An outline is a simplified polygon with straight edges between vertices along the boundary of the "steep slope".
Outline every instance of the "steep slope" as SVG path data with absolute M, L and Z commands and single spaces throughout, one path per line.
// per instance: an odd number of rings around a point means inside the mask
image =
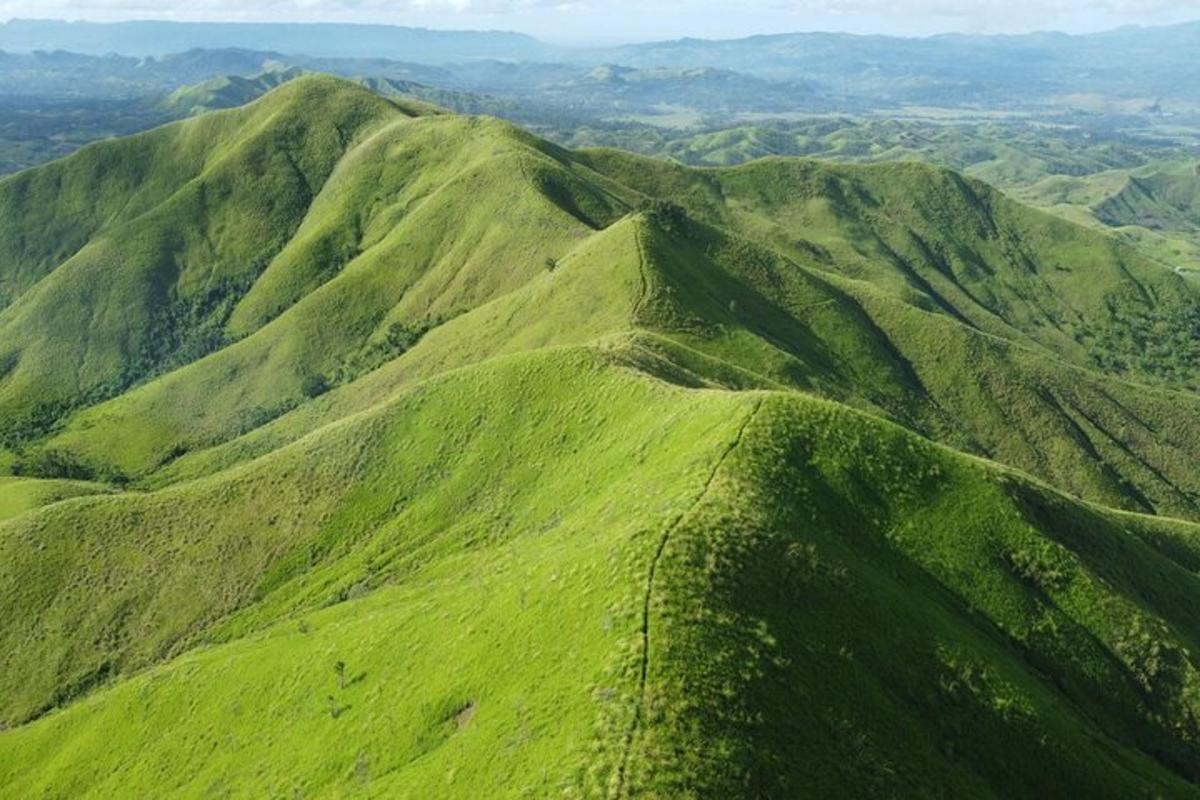
M 689 413 L 695 402 L 668 403 L 671 393 L 648 384 L 635 391 L 613 376 L 607 392 L 596 374 L 602 363 L 594 355 L 565 353 L 561 356 L 503 362 L 422 386 L 271 455 L 200 482 L 148 495 L 136 493 L 57 505 L 13 520 L 3 536 L 5 607 L 27 621 L 6 628 L 6 677 L 15 682 L 5 687 L 5 718 L 19 722 L 108 672 L 133 669 L 171 655 L 218 623 L 228 631 L 253 627 L 300 607 L 317 607 L 351 591 L 365 591 L 383 562 L 414 565 L 412 545 L 453 553 L 478 535 L 480 546 L 499 543 L 500 528 L 531 523 L 522 496 L 539 498 L 537 530 L 568 511 L 560 500 L 569 496 L 593 509 L 601 507 L 606 483 L 637 486 L 638 475 L 621 471 L 650 440 L 619 438 L 645 424 L 695 448 L 688 433 L 728 423 L 718 411 Z M 539 424 L 556 404 L 601 414 L 612 430 L 600 435 L 599 421 L 580 427 L 565 413 L 555 424 Z M 545 496 L 547 459 L 560 459 L 562 487 Z M 568 465 L 581 456 L 597 468 L 608 462 L 611 472 L 592 475 Z M 661 442 L 640 480 L 647 480 L 671 448 Z M 156 519 L 156 536 L 147 541 L 140 519 Z M 521 397 L 542 399 L 513 416 Z M 256 603 L 241 622 L 227 616 Z M 466 508 L 478 504 L 478 519 L 471 523 Z M 380 583 L 394 577 L 389 570 L 378 575 Z
M 1192 467 L 1200 453 L 1200 403 L 1194 395 L 1133 385 L 1069 366 L 1041 352 L 1016 345 L 860 287 L 853 294 L 781 257 L 741 239 L 692 222 L 664 224 L 653 214 L 632 216 L 592 236 L 525 285 L 431 330 L 410 349 L 374 372 L 290 411 L 302 394 L 273 413 L 269 405 L 292 380 L 298 385 L 304 372 L 284 367 L 282 377 L 260 367 L 225 367 L 240 351 L 224 352 L 82 414 L 46 447 L 51 463 L 93 463 L 97 472 L 139 475 L 151 485 L 202 474 L 281 445 L 324 424 L 364 408 L 413 381 L 502 353 L 554 344 L 576 344 L 635 328 L 659 332 L 639 342 L 691 374 L 682 380 L 731 388 L 789 387 L 817 393 L 887 416 L 936 440 L 1025 469 L 1083 497 L 1133 510 L 1200 516 L 1200 480 Z M 244 347 L 285 326 L 287 314 Z
M 373 371 L 240 436 L 213 447 L 186 452 L 142 480 L 146 486 L 160 486 L 207 475 L 243 461 L 270 452 L 336 420 L 359 413 L 390 397 L 394 392 L 428 377 L 492 357 L 550 346 L 577 345 L 610 337 L 628 328 L 642 296 L 643 271 L 636 235 L 643 222 L 636 217 L 618 222 L 586 240 L 558 262 L 558 266 L 521 288 L 430 330 L 415 346 Z M 73 432 L 68 431 L 60 440 L 66 443 Z
M 4 184 L 32 210 L 30 182 L 60 184 L 59 172 L 74 172 L 86 156 L 97 163 L 127 158 L 123 146 L 155 147 L 144 163 L 177 181 L 146 200 L 154 205 L 115 231 L 86 231 L 93 239 L 1 314 L 0 405 L 11 411 L 5 433 L 10 443 L 41 435 L 71 409 L 120 392 L 138 380 L 231 344 L 220 358 L 233 371 L 248 361 L 272 367 L 257 374 L 261 392 L 226 405 L 227 414 L 250 413 L 300 395 L 302 381 L 319 373 L 330 379 L 336 366 L 384 339 L 393 322 L 418 329 L 453 315 L 544 270 L 544 260 L 567 249 L 571 238 L 613 216 L 604 185 L 582 184 L 550 147 L 498 121 L 455 117 L 421 120 L 410 130 L 402 110 L 349 83 L 317 76 L 298 79 L 246 109 L 218 114 L 89 151 Z M 249 144 L 203 167 L 203 175 L 175 177 L 176 153 L 156 141 L 184 137 L 221 142 L 201 127 L 215 121 L 249 133 Z M 295 171 L 287 137 L 316 154 L 320 169 L 311 176 Z M 36 252 L 14 259 L 12 271 L 18 278 L 36 264 L 46 274 L 58 254 Z M 29 211 L 8 241 L 24 243 L 38 223 L 51 240 L 54 230 Z M 318 107 L 348 105 L 348 116 L 371 110 L 354 128 Z M 292 317 L 252 340 L 241 341 L 303 298 Z M 294 121 L 324 119 L 322 132 L 335 136 L 341 150 Z M 520 238 L 499 227 L 505 220 L 525 222 L 531 236 Z M 332 315 L 343 321 L 315 340 L 308 331 Z M 41 197 L 36 209 L 63 206 L 54 194 Z M 89 275 L 107 270 L 112 276 L 98 285 Z M 268 198 L 269 208 L 242 207 Z M 508 270 L 486 269 L 496 262 L 512 264 Z M 455 227 L 455 242 L 445 239 L 448 225 Z M 391 269 L 399 257 L 409 269 Z M 492 205 L 469 203 L 477 195 Z M 355 139 L 357 128 L 374 134 Z M 198 154 L 196 169 L 210 156 Z
M 1189 655 L 1197 639 L 1188 611 L 1197 600 L 1197 528 L 1090 509 L 1000 468 L 952 454 L 876 419 L 792 393 L 731 393 L 674 388 L 611 361 L 639 362 L 637 352 L 558 351 L 508 358 L 456 373 L 227 475 L 150 495 L 72 501 L 0 526 L 10 553 L 39 540 L 56 555 L 42 585 L 64 588 L 18 601 L 21 616 L 78 620 L 56 641 L 87 643 L 61 652 L 9 647 L 5 675 L 30 675 L 25 659 L 66 667 L 89 650 L 102 666 L 83 673 L 93 682 L 172 654 L 181 633 L 210 644 L 0 737 L 0 781 L 10 793 L 85 796 L 116 793 L 376 793 L 421 796 L 568 794 L 623 796 L 742 796 L 874 792 L 944 796 L 1035 796 L 1082 787 L 1090 796 L 1193 796 L 1197 673 Z M 42 680 L 5 687 L 9 715 L 51 688 Z M 72 615 L 69 603 L 91 603 L 101 585 L 112 603 Z M 152 514 L 161 520 L 155 540 L 145 541 L 136 520 Z
M 1194 746 L 1196 680 L 1188 610 L 1196 589 L 1192 557 L 1172 549 L 1180 539 L 1194 548 L 1196 529 L 1097 512 L 996 468 L 956 456 L 838 407 L 773 394 L 764 400 L 702 502 L 667 533 L 650 587 L 643 700 L 624 765 L 624 784 L 632 795 L 761 796 L 892 794 L 903 796 L 1041 796 L 1077 792 L 1101 798 L 1149 792 L 1194 797 Z M 1134 590 L 1145 567 L 1154 589 Z M 1080 739 L 1081 725 L 1105 733 Z
M 0 795 L 57 797 L 256 795 L 735 797 L 798 796 L 1197 796 L 1200 526 L 1200 413 L 1194 352 L 1121 336 L 1149 316 L 1162 328 L 1200 310 L 1195 288 L 1095 233 L 1034 213 L 952 173 L 908 165 L 856 169 L 780 159 L 728 170 L 695 170 L 608 152 L 566 152 L 495 119 L 414 114 L 343 80 L 303 76 L 249 105 L 101 146 L 0 184 L 13 211 L 0 272 L 13 295 L 0 320 L 12 353 L 0 382 L 6 428 L 0 488 Z M 146 316 L 218 274 L 240 275 L 237 288 L 163 333 Z M 107 159 L 154 143 L 132 173 L 104 178 Z M 66 292 L 114 310 L 55 322 L 78 307 L 50 302 Z M 267 166 L 300 153 L 315 163 L 272 184 Z M 226 187 L 204 215 L 187 199 L 196 186 Z M 142 259 L 143 236 L 188 244 Z M 64 250 L 37 235 L 75 227 L 78 241 Z M 105 269 L 88 254 L 102 247 L 127 254 Z M 134 342 L 170 343 L 148 366 Z M 34 209 L 29 186 L 56 204 Z
M 1121 189 L 1097 205 L 1094 211 L 1098 219 L 1111 226 L 1137 225 L 1154 230 L 1181 233 L 1195 237 L 1200 235 L 1200 175 L 1193 166 L 1189 171 L 1157 172 L 1144 176 L 1130 176 Z
M 947 170 L 917 164 L 833 165 L 808 160 L 767 159 L 731 169 L 697 170 L 612 151 L 595 151 L 581 156 L 588 165 L 649 195 L 678 203 L 698 218 L 736 230 L 802 262 L 846 278 L 865 281 L 919 307 L 941 312 L 984 332 L 1043 347 L 1074 362 L 1142 379 L 1161 377 L 1194 389 L 1200 377 L 1195 291 L 1182 278 L 1103 235 L 1015 204 L 985 185 Z
M 96 144 L 60 162 L 0 182 L 5 309 L 0 312 L 0 404 L 10 439 L 24 435 L 87 398 L 112 396 L 147 374 L 200 356 L 223 343 L 222 328 L 231 308 L 293 235 L 318 190 L 344 152 L 362 134 L 386 120 L 405 117 L 398 106 L 332 79 L 317 77 L 292 82 L 258 104 L 121 140 Z
M 653 247 L 667 283 L 645 307 L 656 311 L 646 323 L 688 349 L 667 348 L 668 356 L 731 388 L 739 388 L 745 376 L 732 376 L 718 365 L 739 365 L 776 386 L 787 386 L 817 393 L 887 416 L 936 440 L 1019 467 L 1082 496 L 1122 508 L 1195 517 L 1200 511 L 1200 486 L 1193 466 L 1200 455 L 1195 414 L 1200 407 L 1193 393 L 1134 385 L 1075 367 L 1037 347 L 997 337 L 960 323 L 948 314 L 927 311 L 863 283 L 832 280 L 747 241 L 686 220 L 659 234 Z M 686 352 L 707 354 L 719 361 L 698 362 Z
M 202 463 L 227 463 L 228 452 L 209 455 L 208 448 L 247 433 L 300 404 L 298 423 L 289 419 L 249 447 L 256 453 L 380 397 L 378 389 L 353 390 L 312 411 L 303 406 L 305 397 L 348 382 L 407 350 L 432 327 L 431 340 L 366 384 L 390 387 L 517 347 L 580 341 L 643 326 L 721 360 L 694 367 L 703 379 L 730 386 L 729 363 L 743 371 L 732 385 L 792 386 L 858 405 L 960 448 L 1005 461 L 1094 500 L 1138 510 L 1195 515 L 1200 491 L 1192 468 L 1200 435 L 1178 407 L 1196 405 L 1192 397 L 1134 388 L 1086 372 L 1064 374 L 1057 360 L 1087 349 L 1071 340 L 1061 353 L 1048 348 L 1064 339 L 1027 322 L 1032 304 L 1023 302 L 1005 321 L 975 305 L 967 308 L 1008 340 L 960 323 L 967 314 L 911 287 L 887 288 L 934 269 L 914 255 L 912 269 L 895 279 L 895 256 L 880 266 L 870 252 L 853 256 L 880 276 L 875 282 L 846 281 L 831 245 L 849 250 L 849 232 L 824 244 L 790 244 L 809 268 L 738 236 L 699 224 L 667 208 L 595 235 L 623 207 L 639 203 L 636 193 L 605 181 L 570 157 L 499 123 L 442 116 L 386 126 L 340 162 L 295 235 L 229 313 L 225 335 L 237 344 L 78 416 L 29 466 L 41 474 L 86 477 L 97 474 L 147 478 L 150 471 L 195 451 Z M 581 272 L 571 267 L 574 247 L 630 276 L 636 269 L 649 297 L 637 301 L 627 280 L 624 299 L 603 288 L 609 272 L 580 277 L 579 292 L 603 300 L 607 309 L 595 325 L 573 325 L 577 290 L 556 291 L 557 316 L 531 298 Z M 1067 314 L 1110 325 L 1119 318 L 1102 308 L 1083 315 L 1073 292 L 1048 283 L 993 254 L 999 275 L 989 291 L 1022 297 L 1026 280 Z M 1099 239 L 1084 239 L 1081 259 L 1112 259 L 1112 245 Z M 1107 277 L 1117 299 L 1144 291 L 1137 280 Z M 944 247 L 983 247 L 972 233 L 949 230 Z M 906 234 L 887 217 L 866 219 L 892 238 Z M 679 181 L 708 181 L 725 173 L 679 171 Z M 721 216 L 694 199 L 695 187 L 678 195 L 710 217 Z M 831 217 L 843 230 L 860 218 L 846 212 Z M 489 310 L 447 325 L 444 320 L 476 307 Z M 942 295 L 970 306 L 955 282 Z M 506 322 L 480 327 L 478 319 L 503 315 Z M 545 332 L 528 340 L 521 332 L 531 328 Z M 511 273 L 491 265 L 515 263 Z M 530 310 L 515 317 L 514 303 Z
M 211 445 L 264 422 L 329 386 L 347 382 L 400 353 L 432 327 L 547 273 L 547 260 L 565 256 L 588 232 L 612 219 L 617 202 L 602 182 L 584 182 L 554 151 L 499 121 L 447 116 L 392 124 L 371 137 L 340 163 L 294 236 L 230 311 L 224 333 L 234 344 L 204 359 L 79 415 L 56 443 L 84 460 L 106 458 L 106 468 L 136 476 L 185 451 Z M 133 440 L 128 437 L 134 420 L 150 420 Z M 315 375 L 319 389 L 308 388 Z

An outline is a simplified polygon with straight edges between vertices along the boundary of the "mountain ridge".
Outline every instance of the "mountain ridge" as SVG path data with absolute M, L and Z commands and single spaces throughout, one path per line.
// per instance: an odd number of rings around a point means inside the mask
M 10 422 L 0 456 L 0 547 L 0 786 L 13 795 L 377 794 L 601 797 L 822 795 L 1037 796 L 1082 788 L 1093 796 L 1195 796 L 1200 735 L 1200 636 L 1190 612 L 1200 598 L 1200 405 L 1190 351 L 1164 355 L 1144 342 L 1200 307 L 1195 287 L 1101 234 L 1030 210 L 955 172 L 912 164 L 856 167 L 782 158 L 730 169 L 695 169 L 611 151 L 569 151 L 498 120 L 394 103 L 341 79 L 301 75 L 245 107 L 209 113 L 0 180 L 4 339 L 0 399 Z M 105 398 L 57 373 L 122 375 L 135 348 L 113 344 L 112 324 L 46 327 L 46 313 L 122 307 L 118 330 L 131 341 L 163 339 L 112 291 L 122 281 L 145 290 L 144 275 L 163 276 L 162 296 L 201 298 L 172 321 L 176 348 Z M 95 281 L 72 254 L 107 241 L 115 256 Z M 264 193 L 291 203 L 273 218 L 252 211 Z M 48 281 L 87 301 L 44 304 Z M 211 293 L 215 274 L 251 278 Z M 56 227 L 77 232 L 71 243 L 38 236 Z M 205 199 L 157 221 L 181 196 Z M 61 405 L 18 419 L 57 391 Z

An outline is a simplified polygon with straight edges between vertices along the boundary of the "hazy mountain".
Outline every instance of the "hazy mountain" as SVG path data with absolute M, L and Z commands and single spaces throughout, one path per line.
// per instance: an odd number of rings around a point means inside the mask
M 437 67 L 383 59 L 345 59 L 290 56 L 270 51 L 223 48 L 214 50 L 199 49 L 147 58 L 114 55 L 94 56 L 66 52 L 0 53 L 0 76 L 5 81 L 0 97 L 28 97 L 51 98 L 84 97 L 92 99 L 131 99 L 174 90 L 189 85 L 227 77 L 253 77 L 267 71 L 277 71 L 295 67 L 323 71 L 346 76 L 370 76 L 447 85 L 456 83 L 453 74 Z
M 1052 33 L 995 36 L 953 35 L 913 38 L 822 33 L 779 34 L 728 40 L 687 39 L 610 48 L 567 48 L 551 46 L 526 36 L 504 32 L 440 31 L 384 26 L 324 24 L 265 24 L 136 22 L 107 24 L 16 19 L 0 26 L 0 49 L 19 52 L 63 50 L 96 55 L 160 56 L 185 50 L 238 48 L 326 58 L 371 58 L 439 65 L 473 61 L 544 62 L 533 73 L 544 73 L 549 63 L 558 64 L 562 78 L 572 65 L 596 67 L 607 63 L 644 69 L 715 69 L 784 82 L 809 81 L 836 93 L 896 103 L 1034 105 L 1046 102 L 1088 104 L 1100 98 L 1149 106 L 1161 102 L 1194 108 L 1200 100 L 1200 67 L 1193 56 L 1200 43 L 1200 23 L 1154 28 L 1126 28 L 1099 34 L 1071 35 Z M 529 89 L 533 77 L 495 63 L 483 68 L 498 84 L 484 88 L 478 79 L 463 89 L 494 90 L 504 81 Z
M 437 63 L 473 58 L 542 59 L 554 49 L 530 37 L 509 32 L 444 31 L 381 25 L 269 23 L 215 23 L 144 21 L 104 23 L 14 19 L 0 25 L 0 49 L 19 52 L 62 50 L 94 55 L 114 53 L 133 56 L 158 56 L 194 49 L 226 49 L 269 50 L 320 57 L 351 58 L 382 58 Z
M 1074 36 L 1050 33 L 997 36 L 940 35 L 923 39 L 822 33 L 783 34 L 722 41 L 687 39 L 677 41 L 634 45 L 598 53 L 596 57 L 632 66 L 686 68 L 703 66 L 737 71 L 773 79 L 810 79 L 839 91 L 898 101 L 936 103 L 1003 103 L 1023 105 L 1065 96 L 1094 93 L 1151 103 L 1160 98 L 1196 103 L 1200 97 L 1200 67 L 1193 55 L 1200 43 L 1200 22 L 1159 28 L 1128 28 L 1100 34 Z

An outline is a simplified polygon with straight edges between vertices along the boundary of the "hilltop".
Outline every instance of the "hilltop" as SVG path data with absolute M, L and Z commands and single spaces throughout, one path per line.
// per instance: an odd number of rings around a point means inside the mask
M 0 181 L 0 591 L 0 792 L 16 796 L 764 796 L 1197 796 L 1200 631 L 1190 613 L 1200 599 L 1200 288 L 1106 234 L 1030 209 L 951 169 L 914 164 L 849 165 L 779 157 L 727 168 L 693 168 L 610 150 L 564 150 L 496 118 L 464 116 L 327 76 L 297 75 L 251 103 L 109 141 Z

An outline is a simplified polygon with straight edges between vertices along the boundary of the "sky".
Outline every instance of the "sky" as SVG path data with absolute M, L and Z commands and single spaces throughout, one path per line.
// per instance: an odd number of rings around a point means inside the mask
M 729 38 L 761 33 L 822 30 L 903 35 L 925 35 L 942 32 L 1015 33 L 1034 30 L 1097 31 L 1132 24 L 1155 25 L 1200 19 L 1200 0 L 267 0 L 258 3 L 235 0 L 0 0 L 0 19 L 15 17 L 102 20 L 144 19 L 276 21 L 339 21 L 381 23 L 455 29 L 499 29 L 520 31 L 559 43 L 608 43 L 684 37 Z

